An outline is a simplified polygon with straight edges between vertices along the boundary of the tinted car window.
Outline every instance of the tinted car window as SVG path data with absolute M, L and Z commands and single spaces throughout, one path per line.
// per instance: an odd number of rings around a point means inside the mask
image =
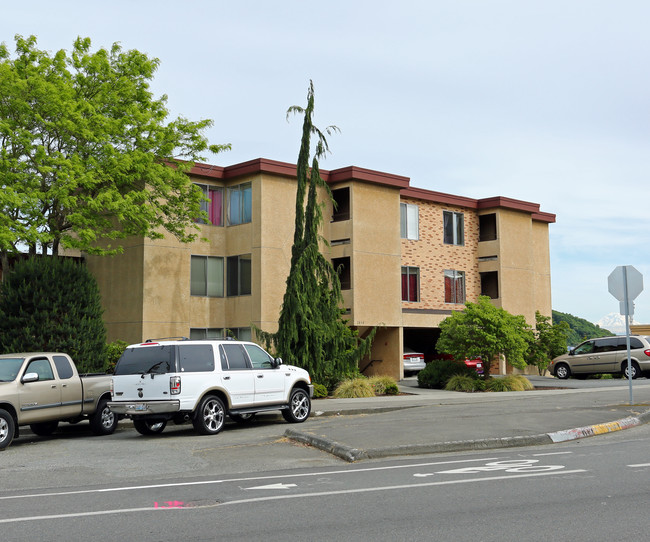
M 174 355 L 174 346 L 162 346 L 157 345 L 145 347 L 126 349 L 120 358 L 116 365 L 114 373 L 116 375 L 140 374 L 147 373 L 163 374 L 169 372 L 175 372 Z
M 214 359 L 213 350 L 211 345 L 181 345 L 179 348 L 179 354 L 180 370 L 186 372 L 195 372 L 214 371 Z
M 641 340 L 637 338 L 631 336 L 630 341 L 630 348 L 633 349 L 642 349 L 644 346 Z
M 600 353 L 609 352 L 617 350 L 618 338 L 607 338 L 605 339 L 599 339 L 594 342 L 594 353 Z
M 246 354 L 241 345 L 235 344 L 226 344 L 222 345 L 227 359 L 228 367 L 231 370 L 246 370 L 250 368 Z
M 60 379 L 70 379 L 73 375 L 73 371 L 69 361 L 65 356 L 53 356 L 54 363 L 58 374 Z
M 252 364 L 254 368 L 272 368 L 272 359 L 270 355 L 257 345 L 244 345 L 245 348 L 250 358 Z
M 592 353 L 594 348 L 594 344 L 593 341 L 588 341 L 579 345 L 575 348 L 574 353 L 575 355 Z
M 30 373 L 37 373 L 39 377 L 39 381 L 48 380 L 54 380 L 54 374 L 50 362 L 46 359 L 37 359 L 31 361 L 26 369 L 25 374 Z

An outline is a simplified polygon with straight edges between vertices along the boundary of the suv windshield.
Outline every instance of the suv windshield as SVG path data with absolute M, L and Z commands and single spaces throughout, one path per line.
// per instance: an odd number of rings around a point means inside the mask
M 156 346 L 158 345 L 138 348 L 127 348 L 122 355 L 116 365 L 114 375 L 144 374 L 148 373 L 157 374 L 164 374 L 168 372 L 175 372 L 174 353 L 175 346 Z

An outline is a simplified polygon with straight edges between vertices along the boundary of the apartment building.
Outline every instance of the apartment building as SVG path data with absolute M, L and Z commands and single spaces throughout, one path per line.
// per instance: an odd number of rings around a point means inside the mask
M 548 225 L 556 220 L 553 214 L 541 212 L 537 204 L 500 197 L 479 200 L 411 187 L 409 178 L 355 167 L 320 172 L 331 189 L 337 209 L 324 197 L 322 236 L 330 243 L 322 248 L 339 271 L 346 317 L 362 336 L 376 326 L 378 330 L 370 356 L 359 365 L 365 374 L 386 374 L 400 379 L 403 374 L 402 351 L 405 346 L 433 355 L 441 321 L 455 310 L 461 310 L 466 300 L 475 301 L 480 294 L 489 295 L 495 304 L 534 323 L 535 310 L 550 316 L 551 303 Z M 88 256 L 87 264 L 98 280 L 105 309 L 104 317 L 109 340 L 120 339 L 135 342 L 154 337 L 187 336 L 194 338 L 220 337 L 228 329 L 241 339 L 251 338 L 251 323 L 267 331 L 275 331 L 289 269 L 294 229 L 296 165 L 264 159 L 259 159 L 226 167 L 196 164 L 189 176 L 203 189 L 210 222 L 200 226 L 204 240 L 185 245 L 169 237 L 159 240 L 129 238 L 123 254 L 112 258 Z

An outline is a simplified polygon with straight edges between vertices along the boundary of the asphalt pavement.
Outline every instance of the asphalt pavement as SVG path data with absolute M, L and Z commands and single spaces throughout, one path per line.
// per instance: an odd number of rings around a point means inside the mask
M 418 388 L 414 377 L 399 382 L 401 394 L 397 396 L 347 399 L 317 399 L 313 401 L 311 419 L 304 424 L 291 426 L 284 435 L 295 441 L 311 445 L 348 461 L 396 456 L 474 450 L 557 443 L 631 428 L 650 421 L 650 379 L 633 380 L 633 404 L 630 403 L 629 383 L 625 380 L 573 380 L 561 381 L 551 377 L 531 376 L 535 390 L 523 392 L 468 393 Z M 341 418 L 332 424 L 332 417 Z

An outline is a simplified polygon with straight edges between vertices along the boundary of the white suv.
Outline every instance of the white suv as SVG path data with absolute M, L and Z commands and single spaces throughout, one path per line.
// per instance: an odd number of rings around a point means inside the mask
M 310 416 L 313 387 L 308 371 L 289 365 L 283 365 L 280 358 L 275 359 L 255 343 L 226 340 L 182 340 L 149 341 L 128 346 L 116 365 L 112 381 L 112 400 L 109 404 L 112 411 L 131 418 L 137 431 L 143 434 L 161 433 L 169 420 L 179 423 L 191 422 L 200 434 L 216 434 L 223 428 L 226 416 L 239 423 L 250 422 L 257 412 L 280 410 L 287 421 L 293 423 L 303 422 Z

